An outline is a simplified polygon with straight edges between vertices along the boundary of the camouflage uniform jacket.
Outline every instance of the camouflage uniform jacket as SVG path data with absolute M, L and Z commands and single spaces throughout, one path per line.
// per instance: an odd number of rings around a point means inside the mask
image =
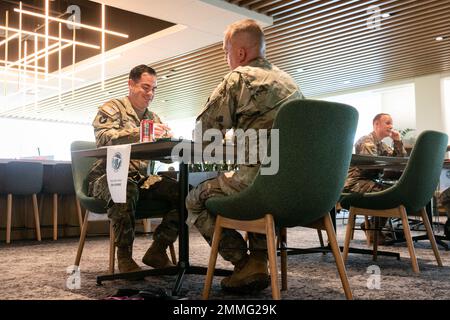
M 212 128 L 218 129 L 224 132 L 228 129 L 240 129 L 244 130 L 251 129 L 271 129 L 275 117 L 279 108 L 283 103 L 303 96 L 295 81 L 286 73 L 276 67 L 263 58 L 257 58 L 245 66 L 239 66 L 227 74 L 208 99 L 206 104 L 196 120 L 202 124 L 202 131 Z M 248 186 L 252 182 L 259 168 L 259 164 L 253 165 L 239 165 L 239 171 L 233 176 Z
M 377 140 L 374 132 L 369 134 L 360 138 L 355 144 L 355 154 L 380 156 L 403 157 L 407 156 L 407 153 L 403 146 L 403 141 L 394 141 L 393 149 L 381 140 Z M 383 170 L 377 169 L 360 169 L 355 166 L 351 166 L 347 178 L 344 189 L 346 191 L 351 191 L 360 180 L 373 180 L 379 178 L 383 172 Z
M 97 147 L 113 145 L 135 143 L 140 141 L 140 119 L 134 110 L 127 96 L 121 99 L 114 99 L 109 101 L 100 107 L 96 116 L 93 122 L 94 131 Z M 89 188 L 89 194 L 92 194 L 93 183 L 106 173 L 106 159 L 99 159 L 94 164 L 88 176 Z M 132 175 L 138 173 L 146 177 L 149 161 L 145 160 L 130 160 L 129 174 Z M 146 109 L 142 119 L 150 119 L 157 123 L 161 123 L 160 118 L 154 113 Z

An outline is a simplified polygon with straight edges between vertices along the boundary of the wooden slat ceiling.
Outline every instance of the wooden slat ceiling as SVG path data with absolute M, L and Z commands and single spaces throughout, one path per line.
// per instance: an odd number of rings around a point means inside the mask
M 226 0 L 230 3 L 274 17 L 274 25 L 265 29 L 267 44 L 267 55 L 270 61 L 293 76 L 307 97 L 311 97 L 380 84 L 386 82 L 450 71 L 450 0 L 363 0 L 326 1 L 312 0 L 299 1 L 287 0 Z M 159 74 L 159 88 L 151 108 L 167 120 L 191 117 L 196 115 L 214 88 L 228 71 L 222 50 L 222 44 L 218 44 L 152 64 Z M 58 96 L 38 103 L 39 113 L 33 113 L 34 105 L 0 114 L 4 117 L 23 117 L 55 121 L 90 123 L 98 106 L 111 97 L 119 97 L 127 94 L 127 74 L 107 81 L 105 94 L 100 93 L 100 84 L 89 86 L 64 95 L 62 99 L 64 105 L 58 102 Z M 367 28 L 367 21 L 374 12 L 368 12 L 369 6 L 376 6 L 384 13 L 389 13 L 391 17 L 381 18 L 379 29 Z M 435 41 L 436 36 L 445 37 L 442 41 Z

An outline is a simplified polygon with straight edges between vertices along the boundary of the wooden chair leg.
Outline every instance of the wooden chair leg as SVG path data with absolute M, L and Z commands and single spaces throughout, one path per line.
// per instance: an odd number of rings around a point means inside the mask
M 109 266 L 109 272 L 110 274 L 114 274 L 115 266 L 115 246 L 114 241 L 115 243 L 115 238 L 114 234 L 113 225 L 111 221 L 110 222 L 110 243 Z
M 169 249 L 171 257 L 172 263 L 175 265 L 177 265 L 177 260 L 175 250 L 173 243 L 169 245 Z
M 215 227 L 212 244 L 211 245 L 211 251 L 208 266 L 205 282 L 204 291 L 203 289 L 202 299 L 207 300 L 209 297 L 211 287 L 214 274 L 215 267 L 218 253 L 218 249 L 221 236 L 222 232 L 221 220 L 221 216 L 219 214 L 216 219 Z
M 424 207 L 423 209 L 422 207 L 421 214 L 423 223 L 425 226 L 431 245 L 437 262 L 438 266 L 443 266 L 439 251 L 436 242 L 434 234 L 429 220 L 427 214 Z
M 354 233 L 355 229 L 353 228 L 351 231 L 351 240 L 354 240 Z M 354 219 L 353 224 L 355 227 L 356 221 L 356 214 L 353 219 Z M 350 216 L 349 214 L 348 221 L 350 221 Z
M 272 292 L 272 296 L 274 300 L 280 300 L 281 296 L 279 287 L 278 282 L 278 275 L 276 253 L 275 230 L 273 216 L 269 214 L 265 216 L 266 228 L 266 237 L 268 254 L 269 262 L 270 273 Z
M 142 220 L 144 232 L 146 233 L 150 233 L 151 231 L 151 223 L 150 219 L 144 219 Z
M 321 248 L 325 248 L 324 241 L 322 233 L 322 230 L 318 229 L 317 228 L 317 232 L 319 240 L 320 246 Z M 327 254 L 324 250 L 322 253 L 322 255 L 326 255 Z
M 75 197 L 75 201 L 77 214 L 79 222 L 80 229 L 80 233 L 81 235 L 81 231 L 83 223 L 83 219 L 81 210 L 81 206 L 79 201 L 77 197 Z
M 37 195 L 33 193 L 32 197 L 35 222 L 36 233 L 36 237 L 38 241 L 41 241 L 41 234 L 40 227 L 39 212 L 38 208 Z
M 7 214 L 6 233 L 6 242 L 8 245 L 11 241 L 11 234 L 12 216 L 12 204 L 13 198 L 12 194 L 8 194 L 7 197 Z
M 374 221 L 374 229 L 376 229 L 372 231 L 373 233 L 373 261 L 377 261 L 378 242 L 379 234 L 379 222 L 380 218 L 378 217 L 373 217 Z
M 280 244 L 280 250 L 281 270 L 281 281 L 282 285 L 281 286 L 281 290 L 283 291 L 287 290 L 287 253 L 286 249 L 287 245 L 287 230 L 286 228 L 282 228 L 281 227 L 279 240 Z
M 248 240 L 248 232 L 245 232 L 243 238 L 245 242 L 248 242 L 249 238 Z
M 372 245 L 371 244 L 370 238 L 370 234 L 372 231 L 367 229 L 371 228 L 370 227 L 369 217 L 368 216 L 364 216 L 365 221 L 365 225 L 366 231 L 365 230 L 366 237 L 366 241 L 368 246 Z
M 76 258 L 74 264 L 75 266 L 79 266 L 80 264 L 81 257 L 83 250 L 88 227 L 89 211 L 86 210 L 86 211 L 83 223 L 81 228 L 79 244 L 78 246 Z
M 57 217 L 58 209 L 58 195 L 59 194 L 55 193 L 53 195 L 53 208 L 52 212 L 53 220 L 53 240 L 57 240 L 58 232 L 58 215 Z
M 323 248 L 324 248 L 324 243 L 322 233 L 320 229 L 317 229 L 318 239 L 319 237 L 320 247 Z
M 417 260 L 415 253 L 413 242 L 410 231 L 408 219 L 405 208 L 403 206 L 399 206 L 399 211 L 402 221 L 405 239 L 407 244 L 411 260 L 412 268 L 414 273 L 419 273 L 419 268 Z
M 324 217 L 324 222 L 330 246 L 336 262 L 336 264 L 340 277 L 343 287 L 345 295 L 348 300 L 352 300 L 353 298 L 348 279 L 345 267 L 338 244 L 336 239 L 336 235 L 334 229 L 330 214 L 328 212 Z M 350 232 L 346 233 L 346 238 L 350 239 Z
M 349 215 L 346 233 L 345 236 L 344 246 L 343 253 L 343 261 L 346 262 L 348 256 L 351 237 L 355 224 L 356 216 L 355 211 L 352 206 L 349 211 Z

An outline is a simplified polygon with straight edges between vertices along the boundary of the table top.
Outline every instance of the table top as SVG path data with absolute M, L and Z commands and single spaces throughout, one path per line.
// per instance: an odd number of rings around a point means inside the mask
M 396 157 L 380 156 L 364 155 L 352 154 L 351 164 L 358 167 L 363 168 L 404 168 L 409 160 L 409 157 Z
M 156 160 L 160 158 L 165 159 L 170 155 L 169 151 L 170 151 L 181 141 L 177 140 L 173 140 L 169 141 L 165 140 L 153 142 L 135 143 L 131 144 L 131 154 L 133 155 L 133 159 L 144 159 L 151 158 Z M 100 148 L 72 151 L 72 156 L 83 157 L 97 157 L 99 158 L 107 156 L 107 147 L 100 147 Z
M 131 144 L 131 153 L 133 159 L 144 159 L 165 160 L 170 159 L 171 154 L 173 148 L 182 142 L 186 144 L 187 147 L 191 147 L 191 153 L 194 154 L 195 150 L 194 142 L 187 140 L 158 140 L 160 141 L 153 142 L 135 143 Z M 404 169 L 410 157 L 399 157 L 377 156 L 352 154 L 351 165 L 357 166 L 364 169 L 388 168 L 395 169 Z M 97 157 L 99 158 L 107 156 L 107 147 L 101 147 L 99 148 L 75 151 L 72 152 L 73 156 L 86 157 Z M 450 168 L 450 159 L 445 159 L 443 166 L 445 168 Z M 177 161 L 177 159 L 172 159 L 170 160 Z M 229 147 L 233 148 L 233 146 L 225 146 Z M 225 148 L 224 150 L 223 150 L 226 155 Z

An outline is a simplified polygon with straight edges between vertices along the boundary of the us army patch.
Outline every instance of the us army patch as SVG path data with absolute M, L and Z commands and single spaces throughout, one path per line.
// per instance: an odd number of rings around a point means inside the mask
M 106 104 L 101 107 L 101 109 L 102 111 L 111 116 L 115 115 L 119 110 L 118 110 L 114 107 L 112 105 Z
M 99 123 L 103 124 L 107 122 L 107 118 L 102 115 L 101 115 L 99 119 Z

